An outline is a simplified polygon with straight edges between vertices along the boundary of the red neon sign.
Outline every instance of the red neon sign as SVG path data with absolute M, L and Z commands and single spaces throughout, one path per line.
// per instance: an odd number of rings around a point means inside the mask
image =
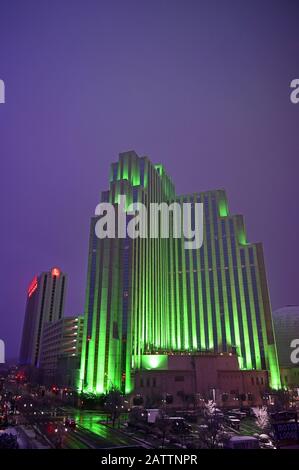
M 60 272 L 59 268 L 52 268 L 51 273 L 53 277 L 58 277 L 60 276 Z
M 36 290 L 38 286 L 38 279 L 36 275 L 31 282 L 28 288 L 27 292 L 29 297 L 31 297 L 31 296 Z

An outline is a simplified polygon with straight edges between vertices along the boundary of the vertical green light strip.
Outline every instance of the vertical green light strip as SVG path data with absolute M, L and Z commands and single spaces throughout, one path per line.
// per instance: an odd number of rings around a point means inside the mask
M 95 286 L 93 311 L 92 322 L 92 330 L 91 337 L 88 343 L 88 357 L 87 380 L 87 390 L 93 392 L 94 392 L 95 370 L 94 366 L 95 356 L 95 349 L 97 338 L 97 322 L 98 306 L 99 284 L 99 280 L 100 276 L 99 269 L 100 262 L 99 261 L 101 253 L 97 250 L 96 259 L 96 267 L 97 265 L 96 271 Z
M 275 390 L 277 390 L 281 388 L 281 382 L 279 369 L 277 361 L 276 345 L 274 344 L 270 344 L 272 345 L 268 345 L 268 357 L 270 373 L 270 383 L 271 387 Z
M 162 293 L 162 295 L 165 299 L 165 307 L 167 312 L 168 318 L 168 327 L 166 340 L 167 342 L 167 348 L 171 350 L 172 346 L 172 341 L 174 336 L 172 334 L 172 313 L 170 309 L 171 302 L 171 298 L 172 292 L 170 295 L 166 295 Z M 171 244 L 171 240 L 168 241 L 164 240 L 164 248 L 167 253 L 167 262 L 164 266 L 165 284 L 165 292 L 169 293 L 171 288 L 170 279 L 168 268 L 169 264 L 169 258 L 170 254 L 168 248 Z M 163 256 L 163 250 L 162 252 L 162 258 Z
M 112 271 L 112 280 L 110 285 L 108 285 L 108 290 L 110 301 L 110 318 L 109 337 L 108 360 L 108 367 L 104 374 L 107 374 L 108 384 L 112 384 L 114 387 L 121 388 L 121 376 L 122 372 L 121 367 L 122 360 L 117 360 L 117 358 L 122 358 L 122 343 L 118 341 L 114 341 L 114 323 L 118 324 L 118 333 L 121 338 L 122 332 L 121 324 L 122 326 L 123 300 L 123 287 L 119 277 L 122 276 L 122 267 L 120 266 L 121 252 L 121 246 L 120 239 L 117 238 L 109 243 L 113 243 L 113 251 L 112 258 L 110 261 L 110 268 Z
M 170 337 L 171 344 L 171 349 L 175 350 L 177 348 L 176 327 L 176 323 L 175 300 L 175 277 L 174 256 L 174 252 L 175 246 L 173 236 L 173 225 L 172 223 L 171 233 L 171 237 L 169 245 L 168 243 L 169 257 L 169 270 L 170 292 L 170 313 L 169 311 L 170 316 L 171 326 L 170 324 L 171 338 Z
M 142 353 L 143 347 L 142 349 L 143 341 L 143 332 L 142 328 L 143 324 L 142 311 L 142 291 L 141 293 L 142 285 L 142 267 L 143 263 L 142 254 L 142 239 L 139 238 L 135 241 L 137 242 L 138 264 L 138 283 L 137 288 L 138 296 L 137 294 L 138 302 L 137 300 L 138 310 L 138 354 L 139 358 Z
M 218 205 L 219 213 L 220 217 L 227 217 L 229 214 L 229 212 L 226 197 L 224 192 L 222 191 L 218 191 L 219 198 Z
M 255 308 L 253 290 L 251 278 L 250 265 L 248 249 L 244 249 L 245 251 L 246 270 L 248 287 L 248 291 L 250 303 L 250 310 L 252 327 L 252 331 L 254 346 L 254 351 L 256 362 L 256 368 L 261 370 L 261 359 L 259 342 L 257 326 L 256 318 L 257 312 L 256 314 Z
M 139 167 L 140 161 L 139 159 L 134 159 L 133 165 L 132 176 L 132 182 L 133 186 L 139 186 L 140 184 L 140 171 Z
M 252 354 L 250 344 L 248 326 L 247 316 L 247 312 L 244 293 L 244 289 L 242 271 L 240 257 L 240 251 L 238 246 L 236 244 L 236 249 L 237 267 L 239 287 L 241 306 L 242 320 L 244 339 L 245 346 L 246 364 L 246 369 L 252 369 Z M 237 229 L 238 231 L 236 220 L 233 216 L 235 234 L 238 234 Z
M 157 280 L 156 284 L 158 303 L 157 302 L 158 316 L 157 320 L 158 324 L 159 338 L 159 342 L 160 348 L 164 348 L 164 333 L 166 329 L 165 327 L 167 326 L 164 321 L 164 327 L 162 332 L 162 314 L 164 317 L 165 313 L 162 308 L 162 302 L 161 291 L 163 279 L 163 268 L 161 262 L 161 238 L 159 237 L 157 241 L 157 259 L 158 273 L 156 273 L 156 280 Z
M 131 313 L 130 318 L 131 316 L 131 340 L 133 351 L 133 361 L 134 367 L 136 367 L 137 357 L 137 343 L 138 339 L 137 332 L 136 304 L 136 274 L 137 270 L 136 267 L 137 263 L 136 258 L 135 239 L 132 243 L 132 265 L 131 276 L 132 282 L 130 291 L 131 291 L 130 305 L 131 309 L 130 308 Z
M 142 306 L 143 328 L 143 350 L 144 352 L 146 346 L 147 340 L 147 314 L 146 289 L 147 267 L 146 250 L 147 244 L 145 240 L 142 240 L 142 256 L 143 260 L 142 275 Z
M 220 259 L 221 267 L 220 266 L 221 274 L 220 272 L 222 283 L 222 288 L 224 308 L 225 328 L 226 339 L 226 343 L 228 346 L 232 346 L 231 324 L 228 306 L 228 300 L 226 282 L 225 267 L 224 258 L 223 243 L 222 234 L 221 223 L 218 223 L 218 239 L 220 255 Z
M 189 342 L 189 324 L 187 304 L 186 280 L 186 269 L 185 256 L 184 237 L 182 236 L 180 240 L 181 260 L 181 265 L 182 297 L 182 307 L 183 311 L 182 312 L 184 321 L 183 334 L 183 348 L 188 351 L 190 347 Z M 180 202 L 182 205 L 183 201 L 181 198 Z
M 209 195 L 209 207 L 210 229 L 211 245 L 212 259 L 213 273 L 212 271 L 214 286 L 214 294 L 215 312 L 212 313 L 215 315 L 217 336 L 217 351 L 221 351 L 222 346 L 223 342 L 222 335 L 221 321 L 219 305 L 219 293 L 218 284 L 217 269 L 215 249 L 215 243 L 219 241 L 215 242 L 214 229 L 214 219 L 213 214 L 211 196 L 211 192 Z
M 93 255 L 92 248 L 93 233 L 94 227 L 93 219 L 92 218 L 90 225 L 89 247 L 88 262 L 87 281 L 85 301 L 84 318 L 83 334 L 82 343 L 81 360 L 80 369 L 80 376 L 78 387 L 80 391 L 84 391 L 84 386 L 86 370 L 87 366 L 87 338 L 88 318 L 90 297 L 89 292 L 90 294 L 90 278 L 92 258 Z
M 109 262 L 109 244 L 108 246 L 109 239 L 104 239 L 103 256 L 103 263 L 102 284 L 100 306 L 100 311 L 99 322 L 100 320 L 98 343 L 98 361 L 96 383 L 96 393 L 99 394 L 104 393 L 105 389 L 104 388 L 105 361 L 106 347 L 107 347 L 106 342 L 107 315 L 108 279 L 108 268 L 107 266 Z
M 230 233 L 228 223 L 228 219 L 226 219 L 225 222 L 226 236 L 228 253 L 229 267 L 229 272 L 231 291 L 232 302 L 233 312 L 234 326 L 235 338 L 237 350 L 239 357 L 239 363 L 241 369 L 244 365 L 244 359 L 241 354 L 241 344 L 239 324 L 237 304 L 236 297 L 236 288 L 234 279 L 233 268 L 233 262 L 232 257 L 231 246 Z
M 256 252 L 256 248 L 254 245 L 254 260 L 256 281 L 258 294 L 259 305 L 260 315 L 262 330 L 263 344 L 267 366 L 270 370 L 270 385 L 275 389 L 280 387 L 280 378 L 278 378 L 279 371 L 276 370 L 275 363 L 276 361 L 273 352 L 269 347 L 268 342 L 266 325 L 264 308 L 261 287 L 261 282 L 259 270 L 259 265 Z M 274 378 L 272 382 L 272 375 L 274 375 Z
M 214 348 L 213 324 L 212 319 L 211 303 L 210 292 L 210 287 L 209 270 L 208 261 L 207 234 L 207 224 L 205 214 L 204 217 L 204 243 L 203 241 L 205 270 L 204 272 L 206 292 L 207 308 L 208 334 L 208 348 L 213 351 Z
M 150 249 L 150 244 L 149 242 L 145 244 L 145 280 L 144 278 L 145 284 L 145 294 L 146 292 L 145 301 L 145 305 L 144 305 L 146 321 L 145 340 L 147 347 L 148 348 L 149 348 L 150 338 L 151 318 L 150 301 L 150 294 L 149 296 L 150 288 L 150 261 L 149 257 Z M 148 216 L 148 228 L 149 226 L 149 214 Z
M 129 171 L 128 164 L 128 156 L 126 153 L 123 158 L 123 162 L 122 175 L 122 179 L 128 180 Z
M 180 296 L 179 281 L 180 283 L 179 276 L 178 254 L 178 250 L 179 240 L 177 237 L 174 241 L 175 253 L 175 288 L 176 310 L 176 323 L 177 339 L 176 341 L 178 350 L 182 350 L 182 344 L 181 325 L 180 304 L 180 299 L 179 294 Z
M 260 284 L 261 282 L 259 273 L 257 256 L 255 246 L 254 248 L 254 263 L 256 280 L 258 295 L 258 299 L 259 305 L 260 315 L 262 330 L 263 344 L 265 353 L 267 353 L 267 345 L 268 343 L 267 338 L 267 334 L 265 320 L 263 303 L 262 298 L 262 296 Z
M 202 274 L 204 267 L 205 266 L 201 266 L 200 257 L 200 250 L 204 250 L 204 249 L 203 245 L 200 249 L 196 250 L 197 270 L 197 288 L 198 292 L 199 312 L 199 316 L 200 340 L 199 338 L 200 344 L 200 349 L 205 350 L 207 347 L 205 335 L 205 322 L 203 302 L 202 285 Z M 200 200 L 202 203 L 202 195 L 200 195 Z
M 235 224 L 237 236 L 238 241 L 240 245 L 244 245 L 244 246 L 248 244 L 245 230 L 243 218 L 243 217 L 239 215 L 234 217 Z
M 192 334 L 189 340 L 190 345 L 192 345 L 192 350 L 197 350 L 198 346 L 197 335 L 196 321 L 195 302 L 194 276 L 193 269 L 194 271 L 193 262 L 193 250 L 184 250 L 187 251 L 187 256 L 189 256 L 189 273 L 186 274 L 189 276 L 190 288 L 190 292 L 186 293 L 190 296 L 191 310 L 191 332 Z M 196 195 L 193 195 L 192 200 L 191 197 L 189 202 L 196 203 Z M 191 217 L 188 222 L 191 227 Z
M 155 240 L 151 239 L 148 241 L 149 245 L 149 293 L 150 305 L 149 309 L 150 315 L 150 345 L 152 349 L 155 345 L 156 347 L 155 340 L 155 310 L 154 287 L 154 271 L 155 267 L 154 252 L 154 241 Z M 149 161 L 147 166 L 148 176 L 148 201 L 151 202 L 153 198 L 153 193 L 154 189 L 152 179 L 152 167 Z
M 149 167 L 148 161 L 149 160 L 145 159 L 144 166 L 144 188 L 147 188 L 148 186 L 148 165 Z
M 161 299 L 161 290 L 162 272 L 160 252 L 161 244 L 161 240 L 160 235 L 157 240 L 156 249 L 157 249 L 156 253 L 156 257 L 157 265 L 159 269 L 158 273 L 156 273 L 156 277 L 157 309 L 157 320 L 159 340 L 159 348 L 163 348 L 163 341 L 161 327 L 162 320 L 161 315 L 163 314 L 161 308 L 162 304 Z M 156 179 L 157 202 L 160 202 L 160 193 L 161 179 L 157 174 Z
M 135 365 L 135 359 L 133 355 L 132 346 L 134 334 L 133 325 L 133 320 L 132 316 L 134 313 L 133 304 L 132 306 L 133 298 L 133 287 L 134 289 L 133 278 L 134 254 L 133 246 L 130 243 L 130 266 L 129 270 L 131 277 L 131 284 L 129 281 L 128 286 L 129 295 L 128 300 L 127 323 L 126 351 L 125 364 L 125 393 L 128 394 L 132 392 L 133 388 L 133 384 L 131 374 L 132 367 L 136 366 Z M 122 344 L 119 346 L 122 347 Z

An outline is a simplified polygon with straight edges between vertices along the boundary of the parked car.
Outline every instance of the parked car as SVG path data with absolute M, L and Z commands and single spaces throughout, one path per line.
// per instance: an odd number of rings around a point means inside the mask
M 228 426 L 232 427 L 234 429 L 239 430 L 240 426 L 240 419 L 237 418 L 233 415 L 225 417 L 225 420 Z
M 239 418 L 240 419 L 246 418 L 247 414 L 245 412 L 238 409 L 232 409 L 230 412 L 230 414 L 232 414 Z
M 269 436 L 265 434 L 260 434 L 258 438 L 259 439 L 260 447 L 260 448 L 265 449 L 276 449 L 276 448 L 273 442 Z

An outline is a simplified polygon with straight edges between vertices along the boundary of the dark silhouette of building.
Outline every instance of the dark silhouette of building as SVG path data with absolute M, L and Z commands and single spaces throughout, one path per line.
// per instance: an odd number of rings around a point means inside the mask
M 26 310 L 25 315 L 19 361 L 20 365 L 34 368 L 38 368 L 40 362 L 41 344 L 44 326 L 47 323 L 55 322 L 63 317 L 64 311 L 67 279 L 66 274 L 62 272 L 59 268 L 55 267 L 47 272 L 43 272 L 39 275 L 34 277 L 29 286 L 27 292 Z

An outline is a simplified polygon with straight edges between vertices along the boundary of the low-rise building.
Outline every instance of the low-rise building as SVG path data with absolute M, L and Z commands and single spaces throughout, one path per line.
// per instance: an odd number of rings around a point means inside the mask
M 43 383 L 46 385 L 56 385 L 66 387 L 75 387 L 76 381 L 79 371 L 82 345 L 83 329 L 83 316 L 77 316 L 75 317 L 65 317 L 55 322 L 45 324 L 42 338 L 40 366 L 43 374 Z
M 232 406 L 238 403 L 244 405 L 259 405 L 263 403 L 263 395 L 269 389 L 268 372 L 263 370 L 240 370 L 237 357 L 234 353 L 198 353 L 196 354 L 168 354 L 146 355 L 142 356 L 141 368 L 135 374 L 135 384 L 134 395 L 141 395 L 144 400 L 145 406 L 153 406 L 170 396 L 172 405 L 178 407 L 184 407 L 191 402 L 199 404 L 200 399 L 213 399 L 220 406 Z

